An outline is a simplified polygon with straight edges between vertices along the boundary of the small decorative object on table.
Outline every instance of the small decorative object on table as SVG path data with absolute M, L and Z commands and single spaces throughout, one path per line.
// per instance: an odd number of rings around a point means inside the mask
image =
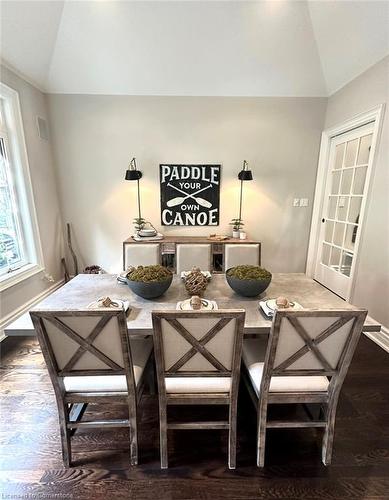
M 267 318 L 272 318 L 277 310 L 282 309 L 290 308 L 295 309 L 304 309 L 298 302 L 292 301 L 282 296 L 280 296 L 275 299 L 270 299 L 259 301 L 259 306 L 262 311 Z
M 226 272 L 226 279 L 230 287 L 237 293 L 244 296 L 251 297 L 257 296 L 266 290 L 270 283 L 273 275 L 265 269 L 258 266 L 250 265 L 241 265 L 228 269 Z
M 139 266 L 136 268 L 129 268 L 127 275 L 127 283 L 130 289 L 137 295 L 146 299 L 152 299 L 160 296 L 170 287 L 173 277 L 172 271 L 160 265 L 150 265 L 148 266 Z
M 198 267 L 193 267 L 191 271 L 187 275 L 185 279 L 185 287 L 187 291 L 190 295 L 201 295 L 205 290 L 207 286 L 208 281 L 207 279 Z
M 275 302 L 278 309 L 289 308 L 290 304 L 289 300 L 286 297 L 280 296 L 278 297 L 277 297 Z
M 193 295 L 190 300 L 190 304 L 191 304 L 193 310 L 197 310 L 201 309 L 202 305 L 202 301 L 201 297 L 197 295 Z
M 177 303 L 177 310 L 217 310 L 218 308 L 217 303 L 212 300 L 203 299 L 198 296 L 192 296 L 191 298 Z
M 90 304 L 86 307 L 91 309 L 108 308 L 117 308 L 122 309 L 126 312 L 128 312 L 130 307 L 129 302 L 128 300 L 116 299 L 112 299 L 108 296 L 104 296 L 90 303 Z
M 82 274 L 102 274 L 103 271 L 101 267 L 97 265 L 91 265 L 93 266 L 88 266 L 83 270 Z

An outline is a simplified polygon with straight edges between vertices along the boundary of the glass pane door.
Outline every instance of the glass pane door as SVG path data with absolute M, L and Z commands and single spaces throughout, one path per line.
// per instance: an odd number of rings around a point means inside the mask
M 317 279 L 340 295 L 344 296 L 345 282 L 344 278 L 350 278 L 355 257 L 355 245 L 360 229 L 362 208 L 367 189 L 366 182 L 370 161 L 370 154 L 372 142 L 372 124 L 334 138 L 332 141 L 328 169 L 327 185 L 322 218 L 322 228 L 320 240 L 320 251 L 315 273 Z M 337 288 L 337 278 L 340 286 Z

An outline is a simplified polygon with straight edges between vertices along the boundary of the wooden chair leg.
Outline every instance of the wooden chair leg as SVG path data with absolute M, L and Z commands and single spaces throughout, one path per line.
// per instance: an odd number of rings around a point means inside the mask
M 136 401 L 130 402 L 129 407 L 129 429 L 130 451 L 130 465 L 133 466 L 138 465 L 138 439 L 137 420 Z
M 62 454 L 64 465 L 68 469 L 71 465 L 71 432 L 67 425 L 69 421 L 69 412 L 67 404 L 61 401 L 62 402 L 58 402 L 58 408 L 59 420 L 60 432 L 61 440 Z
M 228 463 L 229 469 L 236 469 L 236 458 L 237 436 L 237 404 L 230 406 L 229 430 L 228 456 Z
M 322 461 L 325 466 L 330 465 L 332 460 L 333 443 L 334 437 L 335 420 L 336 412 L 336 403 L 330 403 L 327 411 L 327 420 L 322 441 Z
M 166 407 L 160 408 L 160 416 L 159 414 L 160 422 L 160 450 L 161 464 L 161 468 L 164 469 L 168 468 L 168 460 L 167 437 L 167 411 Z
M 257 419 L 257 466 L 261 468 L 264 467 L 265 459 L 265 454 L 266 432 L 267 410 L 266 406 L 259 409 Z

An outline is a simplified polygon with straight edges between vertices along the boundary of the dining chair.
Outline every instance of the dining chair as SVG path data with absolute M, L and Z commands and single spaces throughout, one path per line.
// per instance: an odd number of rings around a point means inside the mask
M 125 271 L 131 266 L 135 267 L 139 266 L 156 265 L 160 263 L 160 245 L 157 243 L 150 243 L 146 244 L 138 243 L 131 244 L 123 245 L 123 266 Z
M 179 276 L 182 271 L 190 271 L 194 266 L 198 267 L 203 271 L 211 271 L 211 244 L 177 244 L 176 251 L 176 272 Z
M 253 265 L 257 266 L 260 265 L 260 248 L 259 244 L 226 244 L 224 251 L 224 272 L 233 267 L 240 265 Z
M 161 468 L 168 468 L 167 430 L 172 429 L 229 429 L 228 452 L 228 464 L 231 469 L 236 467 L 236 440 L 237 406 L 243 334 L 245 315 L 244 310 L 219 310 L 215 311 L 156 311 L 152 313 L 154 332 L 154 353 L 156 364 L 159 400 L 160 438 Z M 167 422 L 167 408 L 171 405 L 229 405 L 229 420 L 204 422 Z
M 102 309 L 96 310 L 81 310 L 31 311 L 31 316 L 54 389 L 58 409 L 63 459 L 65 466 L 69 467 L 72 463 L 71 450 L 71 435 L 76 429 L 129 427 L 130 436 L 129 441 L 130 461 L 131 465 L 138 464 L 137 413 L 137 407 L 143 392 L 145 381 L 145 371 L 152 349 L 152 340 L 136 339 L 129 341 L 125 314 L 123 310 Z M 82 410 L 77 419 L 72 418 L 73 412 L 77 414 L 81 403 L 114 403 L 123 401 L 128 407 L 128 419 L 104 420 L 94 420 L 82 421 Z
M 268 343 L 255 339 L 244 340 L 242 357 L 245 368 L 243 376 L 257 409 L 257 466 L 264 467 L 266 428 L 305 428 L 309 427 L 324 428 L 322 443 L 322 461 L 326 466 L 331 463 L 334 435 L 335 417 L 340 391 L 354 352 L 360 337 L 367 312 L 366 310 L 277 310 L 273 320 Z M 268 406 L 275 404 L 297 404 L 301 402 L 309 418 L 304 420 L 268 420 Z M 321 404 L 319 417 L 316 419 L 306 404 L 317 403 Z

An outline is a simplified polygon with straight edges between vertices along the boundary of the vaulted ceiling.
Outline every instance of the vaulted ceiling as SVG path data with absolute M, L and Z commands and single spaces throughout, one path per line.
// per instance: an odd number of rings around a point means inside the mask
M 5 64 L 17 70 L 48 93 L 68 93 L 160 95 L 317 96 L 329 96 L 389 53 L 389 3 L 385 1 L 250 1 L 117 1 L 113 0 L 77 1 L 7 1 L 1 1 L 1 55 Z

